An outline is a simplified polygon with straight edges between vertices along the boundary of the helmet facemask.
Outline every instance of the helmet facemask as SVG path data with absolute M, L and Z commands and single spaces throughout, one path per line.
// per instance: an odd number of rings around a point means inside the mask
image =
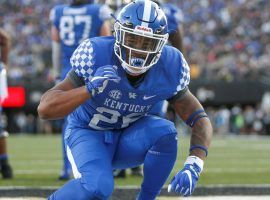
M 145 72 L 152 66 L 157 63 L 161 54 L 162 50 L 168 39 L 168 34 L 158 34 L 158 30 L 154 34 L 152 29 L 147 27 L 141 26 L 137 26 L 133 28 L 129 28 L 133 24 L 127 24 L 123 25 L 117 20 L 114 26 L 116 42 L 115 43 L 115 53 L 122 63 L 123 68 L 131 75 L 139 75 Z

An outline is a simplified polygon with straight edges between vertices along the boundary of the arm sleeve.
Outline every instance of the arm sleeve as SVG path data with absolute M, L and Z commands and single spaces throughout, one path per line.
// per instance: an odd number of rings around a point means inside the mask
M 190 79 L 190 70 L 189 66 L 184 57 L 182 53 L 178 52 L 180 53 L 181 60 L 180 75 L 180 79 L 176 89 L 177 93 L 185 88 L 189 85 Z
M 188 87 L 185 87 L 184 89 L 178 92 L 172 97 L 168 99 L 169 103 L 172 104 L 179 100 L 180 100 L 185 97 L 185 94 L 186 96 L 188 89 L 189 91 Z
M 72 83 L 74 87 L 80 87 L 85 85 L 85 83 L 82 77 L 80 77 L 75 73 L 76 72 L 72 70 L 68 72 L 67 77 Z
M 76 49 L 71 57 L 70 61 L 72 68 L 72 69 L 77 75 L 77 76 L 81 78 L 87 83 L 92 79 L 93 73 L 93 67 L 95 63 L 95 59 L 93 46 L 90 39 L 87 39 L 79 45 L 80 46 Z
M 59 26 L 61 14 L 61 8 L 60 6 L 56 6 L 52 9 L 51 9 L 49 17 L 50 22 L 53 27 L 54 25 L 59 32 Z

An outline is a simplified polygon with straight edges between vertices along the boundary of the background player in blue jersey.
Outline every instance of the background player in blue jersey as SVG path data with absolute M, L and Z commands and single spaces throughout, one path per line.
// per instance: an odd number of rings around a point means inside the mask
M 168 188 L 168 192 L 175 192 L 181 195 L 190 196 L 193 192 L 203 167 L 210 143 L 212 134 L 212 127 L 203 108 L 197 99 L 188 89 L 189 79 L 189 67 L 180 51 L 172 47 L 166 45 L 168 37 L 167 21 L 164 13 L 154 2 L 147 0 L 137 0 L 123 8 L 118 17 L 114 27 L 116 37 L 99 37 L 86 40 L 74 52 L 71 59 L 72 69 L 63 81 L 48 91 L 42 96 L 38 111 L 41 118 L 48 119 L 62 118 L 68 115 L 68 124 L 65 134 L 65 138 L 67 145 L 67 151 L 75 178 L 53 193 L 49 198 L 50 200 L 65 199 L 78 199 L 82 200 L 97 199 L 105 200 L 109 198 L 114 189 L 113 169 L 122 169 L 144 164 L 144 177 L 137 200 L 154 200 L 168 177 L 174 165 L 177 154 L 177 132 L 173 123 L 163 118 L 148 114 L 154 104 L 163 100 L 168 99 L 179 115 L 192 129 L 190 152 L 182 170 L 174 176 Z
M 52 23 L 51 33 L 52 41 L 52 56 L 53 60 L 54 76 L 56 80 L 63 80 L 66 76 L 67 72 L 71 69 L 70 60 L 71 55 L 81 42 L 88 38 L 99 36 L 106 36 L 111 35 L 111 32 L 109 24 L 107 20 L 110 16 L 110 11 L 107 6 L 103 6 L 99 4 L 92 4 L 93 0 L 74 0 L 71 5 L 59 5 L 54 7 L 51 12 L 50 16 Z M 63 140 L 62 144 L 63 154 L 63 168 L 61 173 L 59 179 L 69 179 L 71 170 L 70 164 L 66 155 L 66 150 L 63 137 L 66 124 L 66 120 L 63 124 L 62 131 Z
M 169 35 L 169 44 L 176 48 L 182 53 L 184 54 L 183 41 L 183 14 L 181 10 L 172 4 L 170 3 L 165 3 L 165 1 L 161 0 L 152 0 L 156 3 L 161 7 L 165 14 L 167 18 Z M 161 101 L 154 106 L 151 111 L 152 114 L 155 114 L 162 117 L 166 117 L 167 110 L 168 104 L 166 101 Z M 170 107 L 169 106 L 169 110 L 173 112 Z
M 8 179 L 13 177 L 12 169 L 8 161 L 7 144 L 6 139 L 8 135 L 8 134 L 4 129 L 3 123 L 2 116 L 1 114 L 2 110 L 1 104 L 7 94 L 6 81 L 6 71 L 8 64 L 8 58 L 9 50 L 11 43 L 10 38 L 6 32 L 2 29 L 0 27 L 0 80 L 0 171 L 4 179 Z
M 176 48 L 182 52 L 184 52 L 183 43 L 183 27 L 184 17 L 181 9 L 180 9 L 171 3 L 166 3 L 165 1 L 161 0 L 152 0 L 155 2 L 159 4 L 163 10 L 167 18 L 169 34 L 169 42 L 172 46 Z

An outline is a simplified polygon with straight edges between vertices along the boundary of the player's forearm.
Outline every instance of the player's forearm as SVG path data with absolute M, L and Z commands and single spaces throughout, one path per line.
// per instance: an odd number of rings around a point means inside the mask
M 206 157 L 207 150 L 209 147 L 211 141 L 212 135 L 213 129 L 212 131 L 212 126 L 202 106 L 195 96 L 190 93 L 190 91 L 187 91 L 185 96 L 180 100 L 175 102 L 174 105 L 176 111 L 181 118 L 182 119 L 186 122 L 186 124 L 192 128 L 192 132 L 190 144 L 192 149 L 190 153 L 190 155 L 194 155 L 203 159 Z
M 10 46 L 10 39 L 6 37 L 2 37 L 3 41 L 0 48 L 1 48 L 1 60 L 6 66 L 7 68 L 8 64 L 8 57 Z
M 73 111 L 74 110 L 80 105 L 90 98 L 90 95 L 84 85 L 83 87 L 81 87 L 66 91 L 58 90 L 50 90 L 45 93 L 42 97 L 40 103 L 38 107 L 38 113 L 41 119 L 58 119 L 63 118 Z
M 208 118 L 204 117 L 204 118 L 199 119 L 193 127 L 192 130 L 190 145 L 191 147 L 194 146 L 201 146 L 206 148 L 207 150 L 209 147 L 211 142 L 213 131 L 210 121 Z M 204 160 L 206 156 L 206 152 L 200 148 L 194 148 L 190 153 L 190 155 L 194 155 Z

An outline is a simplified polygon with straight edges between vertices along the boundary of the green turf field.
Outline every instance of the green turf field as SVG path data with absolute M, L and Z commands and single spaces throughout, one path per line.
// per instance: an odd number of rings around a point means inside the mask
M 199 181 L 199 185 L 218 184 L 270 184 L 270 155 L 270 137 L 236 137 L 220 138 L 214 137 L 207 161 L 205 164 L 205 169 Z M 61 160 L 60 135 L 52 136 L 46 136 L 42 135 L 34 136 L 20 135 L 9 137 L 9 150 L 11 162 L 14 168 L 15 176 L 13 180 L 0 180 L 0 186 L 61 186 L 64 182 L 57 180 L 61 165 Z M 177 164 L 175 166 L 173 174 L 182 167 L 184 159 L 186 158 L 189 144 L 189 138 L 182 138 L 178 141 L 180 146 Z M 133 185 L 139 185 L 141 178 L 131 177 L 130 176 L 126 179 L 122 180 L 116 180 L 116 186 Z

